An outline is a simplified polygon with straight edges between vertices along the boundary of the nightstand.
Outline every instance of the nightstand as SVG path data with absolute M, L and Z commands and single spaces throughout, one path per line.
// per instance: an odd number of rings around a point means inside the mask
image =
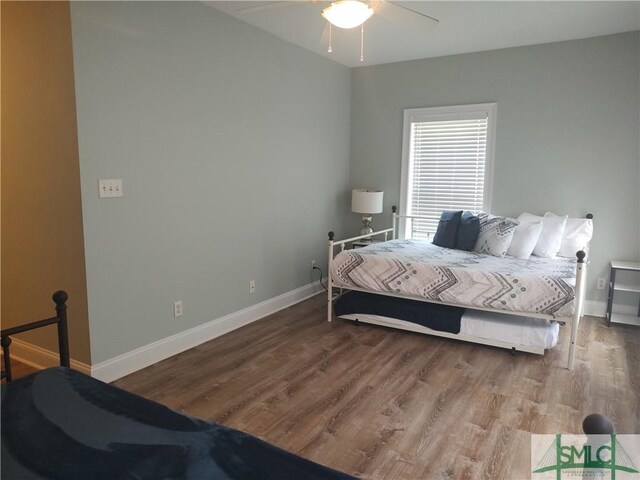
M 640 284 L 637 273 L 640 272 L 640 263 L 624 261 L 611 261 L 611 268 L 606 316 L 608 325 L 612 323 L 616 323 L 640 326 L 640 306 L 637 315 L 622 314 L 613 312 L 613 304 L 615 292 L 630 292 L 640 294 Z
M 362 248 L 376 243 L 380 243 L 383 241 L 379 240 L 374 240 L 370 241 L 355 241 L 351 243 L 351 248 L 353 249 Z

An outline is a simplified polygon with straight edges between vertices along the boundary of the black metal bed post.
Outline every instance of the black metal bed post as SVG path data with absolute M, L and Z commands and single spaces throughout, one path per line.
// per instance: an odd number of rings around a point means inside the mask
M 69 343 L 68 340 L 67 312 L 67 307 L 66 302 L 68 298 L 68 294 L 63 291 L 58 291 L 53 294 L 52 298 L 56 305 L 56 311 L 58 319 L 57 325 L 58 333 L 59 352 L 60 360 L 60 365 L 66 367 L 70 367 Z
M 9 328 L 0 330 L 0 344 L 3 350 L 3 356 L 5 363 L 5 369 L 2 373 L 2 378 L 7 378 L 7 383 L 12 380 L 10 357 L 9 349 L 11 342 L 11 336 L 53 324 L 57 324 L 58 342 L 59 349 L 60 365 L 66 367 L 70 367 L 70 361 L 67 320 L 67 307 L 66 303 L 68 296 L 66 292 L 62 291 L 58 291 L 53 294 L 52 298 L 56 305 L 56 316 Z
M 0 338 L 0 344 L 2 348 L 3 353 L 4 365 L 4 371 L 2 372 L 7 382 L 12 382 L 12 375 L 10 355 L 10 346 L 12 339 L 8 336 L 4 336 Z

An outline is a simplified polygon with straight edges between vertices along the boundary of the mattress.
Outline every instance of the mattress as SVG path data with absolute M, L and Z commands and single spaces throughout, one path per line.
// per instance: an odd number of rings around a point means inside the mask
M 574 308 L 576 261 L 571 259 L 561 258 L 548 259 L 532 256 L 525 260 L 509 257 L 501 258 L 479 253 L 443 248 L 421 240 L 393 240 L 382 243 L 376 243 L 364 248 L 341 251 L 333 260 L 331 268 L 332 281 L 336 287 L 352 288 L 404 296 L 411 298 L 435 301 L 472 308 L 486 308 L 525 313 L 550 315 L 556 317 L 570 317 Z
M 369 318 L 388 326 L 396 324 L 402 327 L 409 323 L 423 326 L 435 331 L 472 336 L 477 338 L 536 348 L 541 350 L 552 348 L 557 344 L 560 324 L 543 319 L 467 309 L 369 293 L 350 291 L 340 296 L 333 305 L 336 316 L 367 322 Z
M 468 309 L 463 315 L 461 320 L 460 333 L 480 338 L 499 341 L 532 347 L 547 349 L 553 348 L 558 343 L 559 323 L 536 318 L 516 316 Z
M 483 339 L 489 342 L 500 341 L 515 347 L 526 347 L 524 351 L 533 351 L 537 353 L 544 353 L 536 350 L 543 350 L 552 348 L 557 345 L 559 334 L 559 323 L 541 319 L 470 310 L 466 310 L 460 321 L 460 327 L 459 332 L 452 335 L 445 330 L 431 329 L 435 332 L 443 332 L 450 338 L 456 338 L 456 335 L 469 336 L 461 340 L 471 341 L 468 337 L 473 337 L 475 343 L 486 343 L 476 339 Z M 339 317 L 351 320 L 373 323 L 393 328 L 400 328 L 411 330 L 411 326 L 414 322 L 381 315 L 369 314 L 349 313 Z

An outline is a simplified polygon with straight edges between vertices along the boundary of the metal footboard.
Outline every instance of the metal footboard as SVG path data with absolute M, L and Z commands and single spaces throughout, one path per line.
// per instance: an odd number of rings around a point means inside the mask
M 68 338 L 67 315 L 67 307 L 66 302 L 68 298 L 68 294 L 63 291 L 58 291 L 53 294 L 52 298 L 55 304 L 56 316 L 22 325 L 0 330 L 0 342 L 3 352 L 4 365 L 5 369 L 1 373 L 1 377 L 6 379 L 7 383 L 13 381 L 12 374 L 10 352 L 11 336 L 21 333 L 50 325 L 57 324 L 57 329 L 60 361 L 60 365 L 66 367 L 70 367 L 69 345 Z

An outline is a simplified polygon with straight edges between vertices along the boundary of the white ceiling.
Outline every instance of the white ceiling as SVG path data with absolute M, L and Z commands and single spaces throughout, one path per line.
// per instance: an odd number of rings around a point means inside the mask
M 404 10 L 386 6 L 383 1 L 373 17 L 365 23 L 365 61 L 360 63 L 360 29 L 344 30 L 333 28 L 333 53 L 327 53 L 327 37 L 320 39 L 326 24 L 319 11 L 329 2 L 315 1 L 272 2 L 240 1 L 204 1 L 209 5 L 297 45 L 350 67 L 388 63 L 416 59 L 591 37 L 636 30 L 640 30 L 640 1 L 619 2 L 615 1 L 466 1 L 399 1 L 395 3 L 438 19 L 439 23 L 426 21 L 418 14 L 402 14 Z M 269 3 L 278 3 L 270 7 L 241 12 L 237 10 Z

